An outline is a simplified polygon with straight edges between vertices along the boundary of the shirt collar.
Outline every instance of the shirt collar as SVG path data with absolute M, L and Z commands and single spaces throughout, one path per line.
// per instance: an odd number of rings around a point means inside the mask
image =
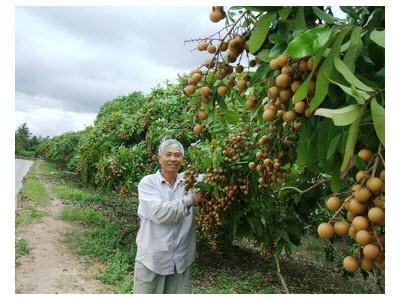
M 160 184 L 164 183 L 168 183 L 162 175 L 160 171 L 161 170 L 157 170 L 156 174 L 158 179 L 159 179 Z M 182 181 L 183 183 L 184 177 L 184 173 L 182 172 L 177 174 L 177 184 L 181 183 Z

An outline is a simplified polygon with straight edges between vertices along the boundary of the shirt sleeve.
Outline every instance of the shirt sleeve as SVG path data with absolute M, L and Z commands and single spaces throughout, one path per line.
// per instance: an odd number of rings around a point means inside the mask
M 138 186 L 138 192 L 139 204 L 141 207 L 145 217 L 151 220 L 157 224 L 175 224 L 182 220 L 182 219 L 190 214 L 190 209 L 193 202 L 193 194 L 188 192 L 188 194 L 176 199 L 171 199 L 171 201 L 163 201 L 160 195 L 160 191 L 147 181 L 141 181 Z

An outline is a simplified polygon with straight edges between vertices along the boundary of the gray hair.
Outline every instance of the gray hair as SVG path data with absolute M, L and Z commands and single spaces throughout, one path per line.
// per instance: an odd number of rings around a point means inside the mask
M 161 142 L 158 148 L 158 154 L 161 155 L 168 149 L 166 148 L 175 148 L 179 150 L 181 153 L 183 157 L 184 155 L 184 148 L 182 144 L 178 141 L 169 137 L 164 137 L 161 141 Z

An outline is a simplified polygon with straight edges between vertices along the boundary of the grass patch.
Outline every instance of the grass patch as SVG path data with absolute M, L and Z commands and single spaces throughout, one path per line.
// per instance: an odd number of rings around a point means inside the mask
M 15 251 L 16 259 L 18 259 L 22 257 L 27 255 L 29 253 L 30 249 L 30 248 L 27 241 L 24 239 L 20 239 L 16 241 L 15 247 Z
M 72 248 L 79 255 L 86 257 L 95 257 L 106 264 L 105 268 L 96 277 L 104 283 L 112 286 L 115 293 L 131 293 L 133 285 L 133 278 L 132 274 L 136 252 L 136 246 L 134 242 L 124 247 L 121 243 L 121 234 L 122 230 L 121 225 L 115 222 L 104 223 L 103 226 L 92 226 L 83 231 L 74 233 L 69 236 L 69 243 Z
M 60 214 L 60 219 L 64 221 L 75 222 L 80 222 L 89 225 L 102 225 L 105 223 L 105 219 L 101 213 L 96 211 L 91 208 L 84 208 L 84 209 L 76 207 L 67 206 L 65 207 L 64 207 Z
M 47 193 L 45 189 L 45 188 L 35 176 L 36 172 L 35 172 L 34 168 L 31 168 L 32 171 L 29 172 L 21 189 L 21 197 L 19 198 L 27 198 L 32 201 L 33 204 L 42 206 L 48 204 L 50 201 L 50 197 Z
M 117 250 L 116 254 L 107 261 L 107 265 L 97 277 L 97 279 L 101 280 L 102 282 L 113 286 L 115 292 L 120 293 L 131 293 L 133 288 L 133 280 L 132 276 L 129 271 L 132 269 L 132 259 L 125 251 Z
M 20 225 L 29 223 L 36 219 L 39 219 L 44 216 L 48 215 L 47 213 L 39 210 L 33 207 L 31 207 L 26 210 L 20 211 L 18 211 L 16 217 L 15 221 L 17 226 Z
M 38 163 L 38 172 L 45 175 L 50 175 L 61 174 L 65 172 L 59 169 L 53 164 L 45 161 L 40 161 L 42 162 Z
M 77 202 L 99 202 L 103 201 L 108 198 L 105 197 L 107 196 L 85 192 L 80 189 L 71 186 L 67 184 L 52 184 L 51 189 L 59 198 L 76 201 Z

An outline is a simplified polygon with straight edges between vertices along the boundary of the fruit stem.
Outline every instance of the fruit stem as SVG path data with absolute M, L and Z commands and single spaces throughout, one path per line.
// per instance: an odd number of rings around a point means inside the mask
M 384 250 L 382 245 L 379 239 L 375 228 L 373 226 L 373 231 L 376 239 L 380 248 L 380 249 L 383 253 Z
M 353 195 L 351 195 L 347 197 L 343 202 L 341 206 L 335 213 L 328 222 L 328 224 L 330 224 L 340 212 L 341 212 L 345 205 L 349 200 L 352 196 Z
M 379 159 L 376 158 L 378 157 L 376 157 L 372 172 L 371 177 L 374 177 L 377 170 Z M 379 148 L 377 153 L 379 154 L 381 150 L 381 145 L 383 144 L 379 144 Z
M 305 190 L 301 190 L 295 187 L 290 186 L 281 188 L 280 191 L 282 191 L 288 189 L 293 189 L 295 190 L 301 195 L 307 192 L 316 187 L 322 183 L 329 181 L 330 181 L 330 177 L 329 179 L 323 179 L 316 182 L 316 183 Z
M 232 27 L 221 40 L 221 42 L 225 41 L 225 40 L 234 29 L 235 27 L 242 18 L 247 12 L 244 12 L 235 22 L 233 25 L 232 23 Z M 214 54 L 211 60 L 213 62 L 217 55 L 219 55 L 221 51 L 219 50 L 217 50 Z M 203 84 L 207 83 L 206 82 L 208 73 L 210 69 L 208 67 L 205 75 L 204 78 L 204 80 Z M 215 64 L 215 68 L 217 68 L 217 64 Z

